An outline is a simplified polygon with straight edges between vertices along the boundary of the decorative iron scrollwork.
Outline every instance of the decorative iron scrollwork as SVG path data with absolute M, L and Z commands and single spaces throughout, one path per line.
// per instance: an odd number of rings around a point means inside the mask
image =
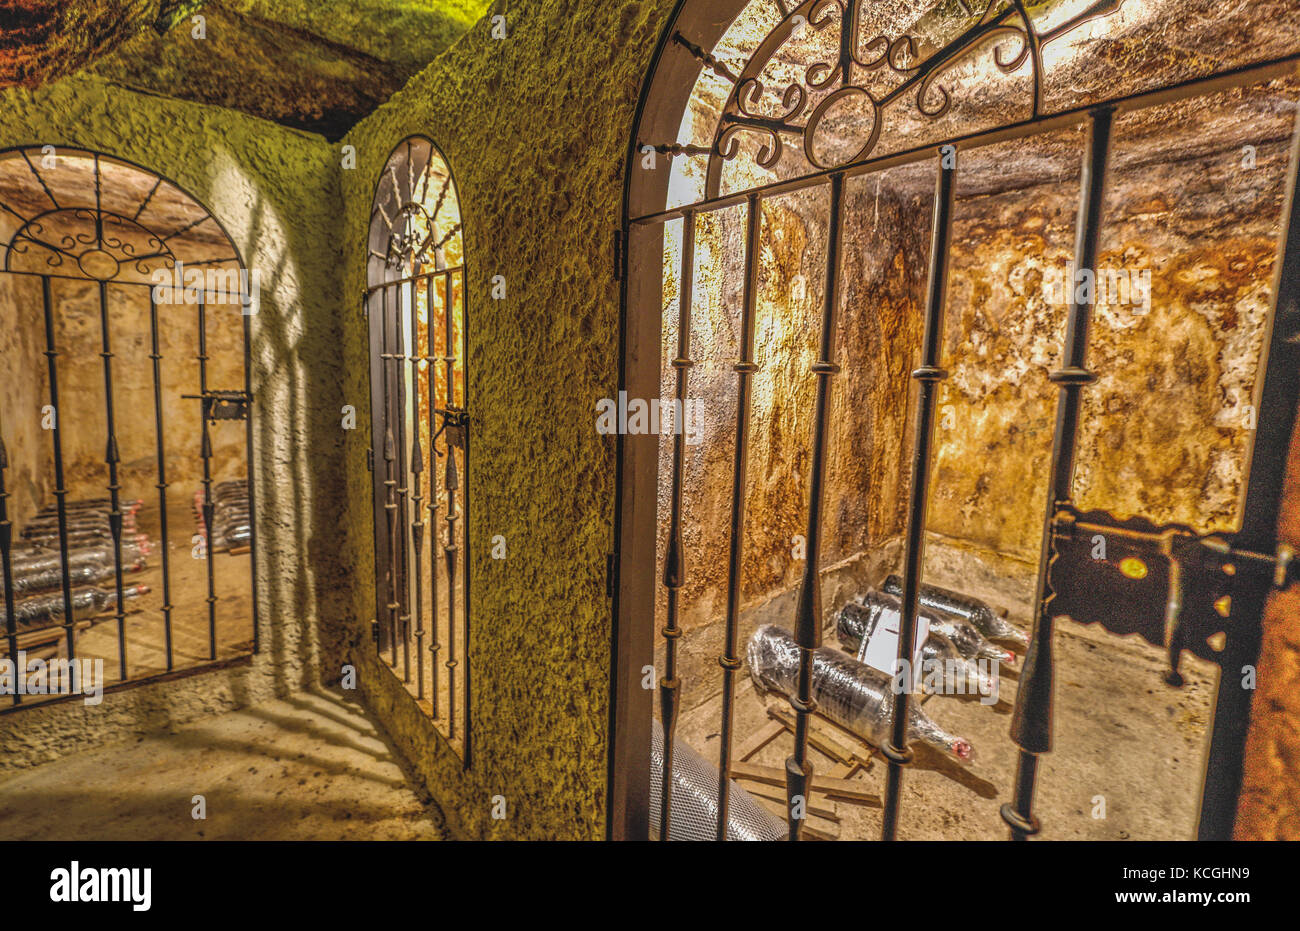
M 954 68 L 993 43 L 993 62 L 998 70 L 1008 75 L 1031 63 L 1033 116 L 1043 114 L 1043 47 L 1091 21 L 1118 11 L 1124 0 L 1099 0 L 1050 30 L 1038 31 L 1023 0 L 984 0 L 982 12 L 976 4 L 964 4 L 971 22 L 952 42 L 926 54 L 926 40 L 916 35 L 878 36 L 859 42 L 861 7 L 859 0 L 807 0 L 791 9 L 759 45 L 737 78 L 720 116 L 710 151 L 709 186 L 711 195 L 717 193 L 722 162 L 737 159 L 744 136 L 759 137 L 755 163 L 763 169 L 774 169 L 783 155 L 787 138 L 798 141 L 810 166 L 824 171 L 867 159 L 881 140 L 887 110 L 902 97 L 912 96 L 917 114 L 929 120 L 939 120 L 951 110 L 954 95 L 940 81 Z M 769 90 L 761 78 L 783 49 L 809 29 L 819 33 L 838 26 L 838 56 L 832 61 L 816 61 L 804 68 L 801 78 L 774 89 L 773 106 L 761 106 Z M 823 150 L 829 134 L 824 131 L 835 110 L 853 108 L 858 112 L 856 148 L 828 158 Z M 886 69 L 902 79 L 888 91 L 874 91 L 860 82 L 866 75 Z M 692 48 L 697 58 L 711 66 L 717 61 Z
M 1273 556 L 1236 548 L 1232 534 L 1199 535 L 1183 524 L 1158 525 L 1141 516 L 1121 520 L 1101 510 L 1083 512 L 1064 504 L 1053 519 L 1047 612 L 1085 624 L 1098 624 L 1115 635 L 1137 634 L 1150 643 L 1168 650 L 1171 684 L 1181 684 L 1180 659 L 1184 649 L 1203 659 L 1218 662 L 1223 638 L 1231 634 L 1234 601 L 1247 592 L 1288 587 L 1297 580 L 1290 550 L 1282 546 Z

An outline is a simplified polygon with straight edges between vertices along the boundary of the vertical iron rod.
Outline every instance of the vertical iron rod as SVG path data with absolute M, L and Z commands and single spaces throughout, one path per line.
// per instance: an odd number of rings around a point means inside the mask
M 408 537 L 405 516 L 409 511 L 408 504 L 410 473 L 406 463 L 402 460 L 399 474 L 401 478 L 397 491 L 399 506 L 399 515 L 403 518 L 399 546 L 402 570 L 399 588 L 399 628 L 401 636 L 403 663 L 403 681 L 409 684 L 411 680 L 410 647 L 410 579 L 406 570 L 407 546 Z M 404 330 L 402 307 L 404 296 L 410 296 L 413 304 L 413 281 L 402 284 L 396 293 L 394 365 L 398 382 L 397 400 L 399 411 L 398 433 L 400 441 L 405 439 L 408 406 L 406 400 Z
M 662 634 L 665 639 L 666 670 L 660 681 L 660 699 L 664 738 L 660 817 L 660 840 L 666 842 L 669 837 L 674 742 L 680 682 L 676 675 L 676 647 L 682 632 L 678 624 L 680 591 L 683 586 L 685 572 L 681 520 L 681 508 L 685 449 L 682 425 L 676 418 L 685 419 L 688 369 L 694 364 L 690 361 L 690 333 L 693 284 L 695 220 L 693 212 L 687 211 L 684 216 L 681 255 L 681 281 L 679 295 L 678 354 L 671 364 L 676 371 L 675 396 L 679 406 L 674 415 L 673 464 L 670 506 L 670 527 L 665 559 L 664 584 L 667 591 L 667 615 Z M 718 827 L 721 836 L 725 836 L 725 810 L 720 808 Z M 721 792 L 726 792 L 727 780 L 725 766 L 720 775 Z M 723 741 L 728 740 L 727 725 L 724 712 Z M 724 805 L 725 794 L 718 797 Z
M 212 497 L 212 479 L 211 468 L 212 450 L 209 421 L 205 402 L 201 404 L 201 454 L 203 470 L 202 482 L 204 491 L 203 511 L 205 531 L 205 554 L 207 585 L 207 602 L 209 634 L 209 659 L 215 661 L 217 657 L 216 626 L 216 606 L 213 539 L 215 506 Z M 208 392 L 207 369 L 208 358 L 206 336 L 206 293 L 200 293 L 198 303 L 198 326 L 200 378 L 200 394 L 206 396 Z
M 809 716 L 817 707 L 812 695 L 811 671 L 814 652 L 822 643 L 822 608 L 820 586 L 820 551 L 832 378 L 840 370 L 835 358 L 835 341 L 840 295 L 842 213 L 844 175 L 836 174 L 831 177 L 830 191 L 827 268 L 818 360 L 811 367 L 817 378 L 817 386 L 804 571 L 794 624 L 795 637 L 800 649 L 800 672 L 797 698 L 791 702 L 796 714 L 795 753 L 787 760 L 786 769 L 790 840 L 799 840 L 803 820 L 794 818 L 796 802 L 801 799 L 806 810 L 813 769 L 807 755 Z
M 457 525 L 458 517 L 456 501 L 459 482 L 455 458 L 455 445 L 449 440 L 446 444 L 447 458 L 444 481 L 448 499 L 446 522 L 448 535 L 445 553 L 447 568 L 448 610 L 448 625 L 447 638 L 448 658 L 446 662 L 448 677 L 448 723 L 449 739 L 455 740 L 456 728 L 456 640 L 455 635 L 456 617 L 455 613 L 458 546 Z M 454 292 L 450 272 L 444 275 L 447 298 L 445 349 L 447 408 L 449 413 L 454 410 L 456 397 L 454 381 L 455 352 L 454 333 Z
M 999 809 L 1013 840 L 1024 840 L 1040 831 L 1040 825 L 1032 810 L 1038 755 L 1051 751 L 1052 737 L 1054 659 L 1053 654 L 1054 619 L 1049 610 L 1048 568 L 1051 555 L 1053 519 L 1059 507 L 1071 499 L 1081 390 L 1096 377 L 1085 369 L 1091 311 L 1088 301 L 1079 301 L 1077 282 L 1070 282 L 1070 300 L 1062 368 L 1048 377 L 1059 386 L 1057 412 L 1037 580 L 1033 628 L 1020 679 L 1011 726 L 1011 738 L 1020 749 L 1013 802 Z M 1105 187 L 1114 109 L 1104 106 L 1092 112 L 1089 126 L 1088 149 L 1081 171 L 1081 200 L 1077 218 L 1075 274 L 1095 273 L 1102 228 Z
M 25 669 L 17 669 L 18 659 L 17 634 L 11 559 L 12 527 L 8 512 L 8 494 L 5 475 L 8 465 L 8 456 L 2 433 L 0 431 L 0 581 L 3 585 L 3 602 L 9 658 L 14 665 L 14 675 L 25 675 Z M 11 701 L 15 706 L 21 703 L 20 689 L 14 688 Z
M 429 471 L 430 495 L 428 503 L 430 539 L 430 621 L 431 643 L 429 648 L 431 670 L 430 681 L 432 718 L 438 720 L 440 700 L 439 654 L 440 650 L 438 581 L 439 563 L 436 549 L 441 540 L 441 530 L 438 521 L 438 478 L 436 466 L 435 412 L 438 406 L 436 386 L 435 325 L 436 316 L 433 301 L 433 288 L 434 276 L 430 276 L 426 281 L 428 312 L 426 322 L 426 370 L 429 400 L 428 421 L 430 466 Z M 444 309 L 448 302 L 449 295 L 444 295 Z
M 396 461 L 395 442 L 392 425 L 393 413 L 391 377 L 389 364 L 391 359 L 389 331 L 388 286 L 381 288 L 381 371 L 383 386 L 385 485 L 386 490 L 385 509 L 387 532 L 388 566 L 388 598 L 390 665 L 397 667 L 397 621 L 399 604 L 397 596 L 396 491 L 397 483 L 395 475 Z
M 420 433 L 421 422 L 421 402 L 419 392 L 419 333 L 416 288 L 413 280 L 410 292 L 410 312 L 411 340 L 408 359 L 410 363 L 413 407 L 413 425 L 411 447 L 412 499 L 412 520 L 411 529 L 414 552 L 415 620 L 417 699 L 423 701 L 425 690 L 424 662 L 423 577 L 423 546 L 424 514 L 422 488 L 424 466 Z
M 728 756 L 720 776 L 724 794 L 719 797 L 721 813 L 723 804 L 729 804 L 729 779 L 733 680 L 741 661 L 736 655 L 743 580 L 743 559 L 752 378 L 758 367 L 754 360 L 754 329 L 759 287 L 762 220 L 762 201 L 752 193 L 747 200 L 744 279 L 738 354 L 738 361 L 732 366 L 737 376 L 737 416 L 733 466 L 731 519 L 728 560 L 728 587 L 724 652 L 720 660 L 723 671 L 723 726 L 726 730 L 720 751 Z M 717 830 L 725 832 L 726 815 L 723 811 Z
M 158 311 L 152 286 L 149 291 L 151 338 L 151 351 L 153 387 L 157 474 L 156 488 L 158 493 L 160 524 L 160 543 L 162 578 L 164 640 L 167 672 L 173 670 L 172 609 L 170 586 L 170 568 L 166 465 L 162 395 L 161 360 Z
M 247 415 L 245 419 L 245 463 L 249 521 L 249 563 L 254 653 L 260 652 L 260 608 L 258 590 L 257 568 L 258 544 L 256 494 L 253 460 L 254 443 L 253 426 L 254 400 L 252 388 L 251 361 L 250 348 L 252 344 L 251 323 L 252 317 L 259 307 L 254 305 L 249 313 L 253 298 L 244 292 L 241 277 L 241 309 L 244 344 L 244 390 L 247 401 Z M 249 278 L 256 272 L 247 271 Z
M 948 264 L 956 174 L 956 148 L 947 146 L 940 150 L 933 222 L 928 291 L 921 365 L 911 375 L 918 383 L 918 390 L 908 519 L 905 543 L 898 649 L 898 667 L 906 671 L 894 699 L 891 743 L 881 749 L 888 761 L 882 828 L 882 840 L 896 840 L 904 767 L 913 759 L 907 738 L 911 696 L 917 672 L 910 667 L 914 659 L 919 589 L 922 575 L 934 422 L 938 382 L 946 378 L 948 373 L 939 367 L 947 292 Z
M 118 468 L 120 456 L 115 429 L 115 413 L 112 364 L 114 355 L 111 349 L 107 282 L 102 280 L 98 284 L 98 294 L 101 329 L 101 353 L 105 390 L 106 420 L 107 433 L 105 459 L 108 469 L 110 504 L 109 519 L 114 548 L 114 577 L 116 597 L 115 612 L 117 625 L 120 680 L 127 680 L 127 670 L 124 589 L 121 545 L 123 520 L 120 501 L 120 486 Z
M 54 414 L 52 429 L 53 456 L 55 472 L 55 483 L 54 494 L 56 498 L 60 556 L 62 569 L 61 587 L 64 600 L 64 623 L 69 663 L 75 659 L 75 624 L 73 619 L 66 500 L 67 492 L 65 481 L 61 435 L 62 412 L 59 407 L 57 367 L 58 352 L 56 348 L 52 288 L 52 282 L 50 276 L 42 276 L 43 310 L 46 340 L 46 351 L 51 408 Z

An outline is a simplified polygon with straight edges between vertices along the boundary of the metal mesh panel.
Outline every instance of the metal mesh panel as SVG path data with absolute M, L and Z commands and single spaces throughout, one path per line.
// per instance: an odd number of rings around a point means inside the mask
M 718 814 L 717 798 L 719 775 L 717 769 L 705 761 L 684 741 L 677 738 L 674 742 L 669 840 L 715 840 Z M 772 841 L 786 839 L 787 826 L 769 813 L 744 789 L 732 781 L 730 787 L 728 821 L 726 839 Z M 662 724 L 656 718 L 652 723 L 650 810 L 653 834 L 658 831 L 658 815 L 661 805 L 664 762 L 664 742 Z

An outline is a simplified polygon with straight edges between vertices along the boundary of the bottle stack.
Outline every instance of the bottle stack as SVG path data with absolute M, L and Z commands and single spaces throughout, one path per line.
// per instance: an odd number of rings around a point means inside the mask
M 66 538 L 60 535 L 57 506 L 47 505 L 24 525 L 10 553 L 15 619 L 19 628 L 35 628 L 63 622 L 66 606 L 62 589 L 65 567 L 61 546 L 65 538 L 67 546 L 66 573 L 72 589 L 72 621 L 87 619 L 116 608 L 116 591 L 98 587 L 115 577 L 117 558 L 109 515 L 111 504 L 108 499 L 69 500 L 65 505 Z M 142 501 L 121 501 L 122 521 L 121 561 L 124 574 L 144 570 L 150 549 L 149 538 L 138 530 L 136 516 Z M 4 581 L 0 576 L 0 630 L 7 628 Z M 124 598 L 138 597 L 150 591 L 146 585 L 132 585 L 123 587 Z
M 244 479 L 219 482 L 213 487 L 213 525 L 210 546 L 213 550 L 233 550 L 250 545 L 252 536 L 248 486 Z M 194 506 L 200 534 L 207 540 L 208 535 L 204 520 L 203 507 L 205 499 L 204 493 L 201 489 L 194 496 Z

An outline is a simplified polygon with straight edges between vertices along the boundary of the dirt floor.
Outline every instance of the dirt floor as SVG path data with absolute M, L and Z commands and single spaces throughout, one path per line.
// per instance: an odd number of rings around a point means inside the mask
M 449 837 L 441 813 L 433 803 L 416 792 L 401 763 L 362 708 L 338 692 L 298 693 L 297 695 L 151 736 L 56 760 L 0 782 L 0 840 L 440 840 Z M 196 794 L 206 799 L 206 820 L 193 818 Z
M 1214 695 L 1214 666 L 1192 659 L 1183 668 L 1188 683 L 1180 690 L 1163 684 L 1163 652 L 1133 638 L 1121 638 L 1075 625 L 1058 626 L 1054 752 L 1041 758 L 1035 810 L 1043 825 L 1043 839 L 1192 839 L 1195 835 L 1205 741 Z M 950 733 L 967 738 L 976 750 L 970 766 L 962 767 L 919 744 L 903 783 L 900 837 L 907 839 L 1005 839 L 1007 831 L 998 810 L 1011 797 L 1017 752 L 1008 735 L 1018 672 L 1003 668 L 998 704 L 982 705 L 977 697 L 929 696 L 923 711 Z M 832 838 L 878 839 L 886 764 L 865 742 L 819 718 L 817 731 L 867 759 L 869 766 L 850 777 L 877 799 L 860 804 L 813 794 L 812 804 L 827 816 L 813 815 L 807 824 Z M 790 714 L 788 701 L 774 696 L 760 697 L 744 672 L 736 678 L 736 750 L 770 725 L 767 708 Z M 720 693 L 683 716 L 677 733 L 709 762 L 718 759 Z M 780 768 L 791 751 L 793 737 L 785 729 L 748 760 L 752 764 Z M 745 789 L 771 796 L 758 801 L 784 817 L 784 787 L 741 781 Z M 838 761 L 813 750 L 814 771 L 828 775 Z

